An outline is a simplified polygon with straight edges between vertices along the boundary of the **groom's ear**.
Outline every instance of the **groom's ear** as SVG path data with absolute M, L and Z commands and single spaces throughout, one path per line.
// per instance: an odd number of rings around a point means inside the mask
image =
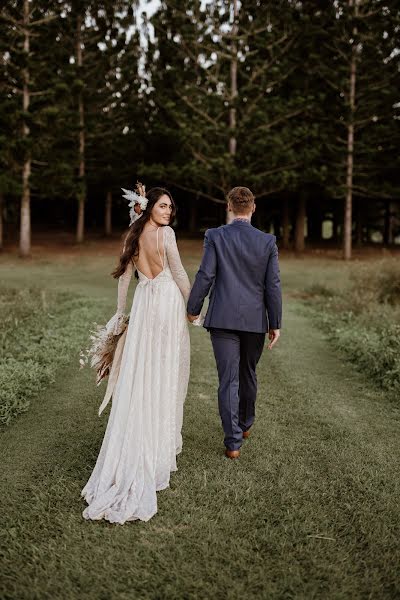
M 256 204 L 254 203 L 253 205 L 252 214 L 255 212 L 256 208 Z

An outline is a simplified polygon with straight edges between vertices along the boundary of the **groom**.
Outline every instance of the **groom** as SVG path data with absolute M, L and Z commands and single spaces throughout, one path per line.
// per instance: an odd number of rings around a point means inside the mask
M 204 239 L 204 254 L 187 304 L 188 318 L 192 322 L 199 315 L 205 299 L 210 291 L 209 305 L 203 326 L 210 332 L 216 362 L 219 380 L 218 396 L 219 410 L 224 431 L 225 455 L 230 458 L 238 458 L 243 438 L 247 438 L 255 416 L 255 403 L 257 391 L 256 366 L 262 354 L 267 331 L 269 335 L 269 350 L 275 345 L 280 335 L 282 306 L 278 253 L 275 236 L 262 232 L 251 225 L 251 219 L 256 207 L 252 193 L 247 187 L 235 187 L 228 194 L 228 209 L 234 214 L 231 224 L 207 230 Z

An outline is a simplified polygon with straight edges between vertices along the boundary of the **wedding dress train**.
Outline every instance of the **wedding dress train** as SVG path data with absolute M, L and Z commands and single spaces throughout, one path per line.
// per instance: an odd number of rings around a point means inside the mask
M 185 308 L 190 289 L 188 277 L 181 263 L 173 229 L 167 226 L 162 228 L 164 244 L 163 270 L 151 280 L 138 270 L 139 280 L 134 296 L 118 376 L 113 393 L 112 405 L 105 434 L 95 467 L 81 494 L 89 504 L 83 513 L 84 518 L 97 520 L 103 518 L 111 522 L 122 524 L 127 521 L 139 519 L 147 522 L 157 511 L 157 501 L 156 492 L 169 486 L 170 473 L 177 469 L 175 456 L 182 450 L 182 435 L 183 406 L 188 386 L 190 359 L 190 342 Z M 131 263 L 119 280 L 118 291 L 118 309 L 115 319 L 116 327 L 123 315 L 129 283 L 135 268 Z

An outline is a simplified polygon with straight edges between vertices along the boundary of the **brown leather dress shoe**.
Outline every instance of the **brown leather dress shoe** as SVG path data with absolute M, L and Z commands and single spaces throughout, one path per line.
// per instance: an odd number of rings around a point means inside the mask
M 250 430 L 246 430 L 248 431 L 244 431 L 243 434 L 243 438 L 245 438 L 245 439 L 249 437 L 250 435 Z
M 240 450 L 232 450 L 226 449 L 225 452 L 225 456 L 231 459 L 234 459 L 239 458 L 240 454 Z

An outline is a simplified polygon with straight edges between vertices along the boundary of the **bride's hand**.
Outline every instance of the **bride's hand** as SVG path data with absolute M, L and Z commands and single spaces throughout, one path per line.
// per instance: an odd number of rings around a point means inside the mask
M 190 322 L 193 326 L 197 326 L 199 327 L 203 326 L 205 318 L 203 314 L 197 315 L 199 316 L 188 315 L 188 318 L 190 321 Z M 189 319 L 191 316 L 192 318 Z
M 188 317 L 189 322 L 193 323 L 195 320 L 199 318 L 199 315 L 195 316 L 190 314 L 187 314 L 187 319 Z
M 126 328 L 125 321 L 126 318 L 124 312 L 117 311 L 117 313 L 110 319 L 106 325 L 106 329 L 108 333 L 112 333 L 114 335 L 118 335 Z

